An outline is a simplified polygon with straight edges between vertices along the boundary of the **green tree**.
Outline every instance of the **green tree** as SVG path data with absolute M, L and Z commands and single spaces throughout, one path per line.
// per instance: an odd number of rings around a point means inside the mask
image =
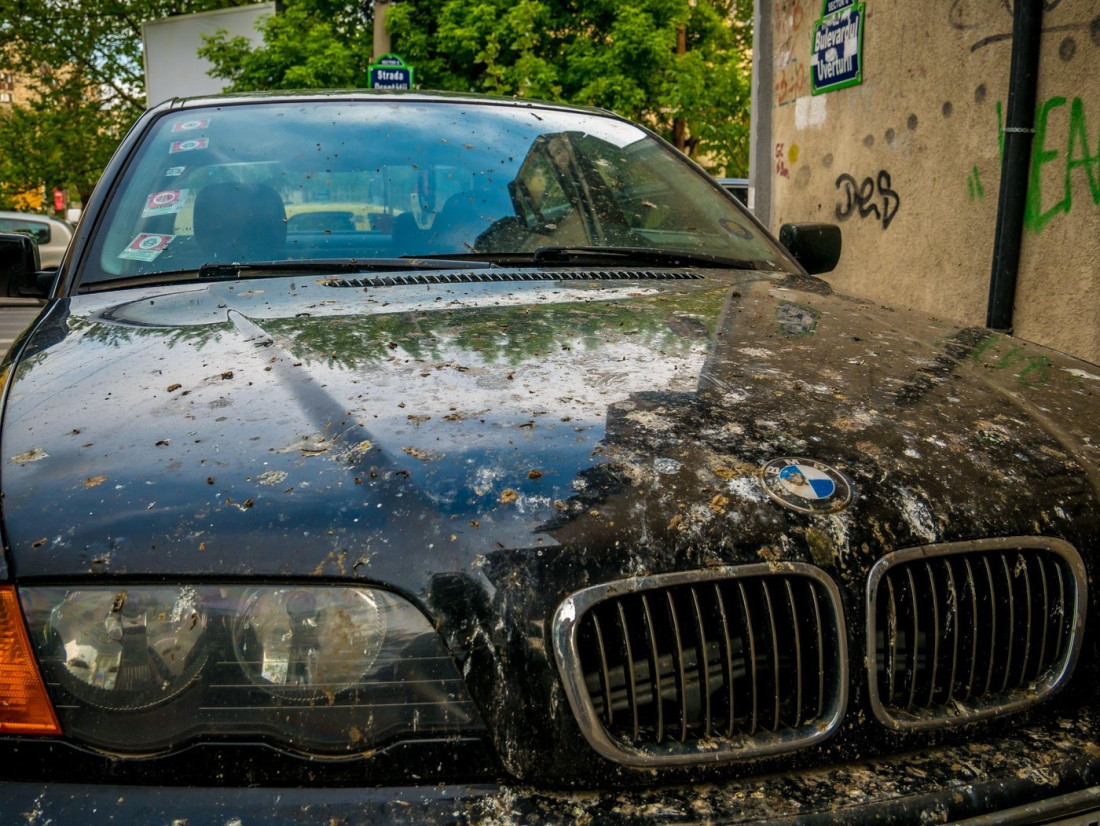
M 386 18 L 394 49 L 415 67 L 418 84 L 423 88 L 540 98 L 603 107 L 648 125 L 712 169 L 736 175 L 747 171 L 752 0 L 402 0 L 391 7 Z M 202 52 L 235 90 L 366 86 L 370 59 L 370 7 L 327 0 L 286 0 L 283 15 L 268 22 L 262 47 L 252 49 L 245 40 L 214 37 Z
M 145 107 L 141 23 L 175 14 L 195 12 L 226 5 L 215 0 L 0 0 L 0 67 L 16 72 L 30 85 L 30 101 L 0 111 L 0 204 L 10 205 L 14 195 L 25 190 L 63 188 L 86 200 L 119 140 Z
M 244 37 L 229 38 L 223 31 L 208 38 L 199 53 L 215 66 L 214 76 L 225 79 L 230 91 L 257 91 L 281 89 L 358 88 L 368 85 L 372 43 L 371 15 L 357 4 L 330 0 L 290 0 L 280 13 L 267 18 L 260 25 L 264 45 L 257 48 Z

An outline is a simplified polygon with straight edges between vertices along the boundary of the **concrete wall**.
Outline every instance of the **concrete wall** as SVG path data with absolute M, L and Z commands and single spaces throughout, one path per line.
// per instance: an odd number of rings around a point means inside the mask
M 812 96 L 809 77 L 812 34 L 825 0 L 759 0 L 758 24 L 772 41 L 757 36 L 755 119 L 766 118 L 767 147 L 757 146 L 752 176 L 759 216 L 775 230 L 786 221 L 827 221 L 841 224 L 845 247 L 838 270 L 827 278 L 837 289 L 893 306 L 905 306 L 967 324 L 985 324 L 1001 170 L 1000 133 L 1008 97 L 1013 0 L 865 0 L 862 84 Z M 1100 70 L 1100 0 L 1045 0 L 1035 143 L 1013 323 L 1017 336 L 1100 363 Z

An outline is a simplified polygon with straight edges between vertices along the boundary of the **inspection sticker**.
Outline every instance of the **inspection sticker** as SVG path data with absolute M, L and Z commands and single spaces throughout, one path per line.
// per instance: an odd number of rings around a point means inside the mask
M 754 237 L 753 233 L 745 227 L 730 219 L 724 218 L 719 220 L 719 224 L 728 232 L 736 237 L 746 240 L 752 240 Z
M 209 127 L 209 119 L 192 119 L 176 122 L 171 129 L 172 132 L 180 132 Z
M 164 173 L 166 177 L 175 177 L 179 176 L 183 174 L 187 167 L 185 166 L 178 166 L 167 169 Z
M 202 150 L 208 148 L 209 142 L 207 138 L 199 138 L 173 142 L 170 146 L 169 153 L 172 154 L 196 150 Z
M 187 201 L 189 189 L 177 189 L 163 191 L 150 194 L 142 213 L 142 218 L 158 215 L 178 213 Z
M 173 239 L 174 235 L 165 235 L 144 233 L 138 235 L 119 256 L 120 258 L 150 262 L 156 259 Z

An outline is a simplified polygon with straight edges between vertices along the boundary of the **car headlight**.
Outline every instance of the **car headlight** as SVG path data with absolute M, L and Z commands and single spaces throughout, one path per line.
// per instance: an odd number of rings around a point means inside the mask
M 255 684 L 274 692 L 281 697 L 304 699 L 328 698 L 354 687 L 375 662 L 386 635 L 386 618 L 373 591 L 359 588 L 293 588 L 255 589 L 246 598 L 233 624 L 234 651 L 246 674 Z
M 28 587 L 19 592 L 30 635 L 64 734 L 90 744 L 120 752 L 149 753 L 201 738 L 265 739 L 310 753 L 337 754 L 370 750 L 402 737 L 435 737 L 481 729 L 481 722 L 454 663 L 426 617 L 408 601 L 382 589 L 343 585 L 148 585 L 128 583 L 124 586 Z
M 79 591 L 71 593 L 52 609 L 46 629 L 57 644 L 58 664 L 57 675 L 69 691 L 91 705 L 106 709 L 133 710 L 168 700 L 180 693 L 193 681 L 206 658 L 204 649 L 196 647 L 205 629 L 205 617 L 195 603 L 195 590 L 162 588 Z

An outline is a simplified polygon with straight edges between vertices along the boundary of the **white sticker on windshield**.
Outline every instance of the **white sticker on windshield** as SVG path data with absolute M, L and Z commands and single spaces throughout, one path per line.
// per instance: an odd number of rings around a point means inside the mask
M 173 142 L 170 146 L 169 153 L 172 154 L 196 150 L 200 150 L 208 148 L 209 142 L 207 138 L 199 138 Z
M 138 235 L 119 256 L 119 258 L 150 262 L 154 260 L 162 253 L 174 236 L 144 233 Z
M 177 189 L 158 192 L 150 194 L 142 213 L 143 218 L 159 215 L 178 213 L 187 202 L 189 189 Z
M 206 128 L 209 124 L 209 119 L 193 119 L 176 122 L 171 129 L 172 132 L 179 132 L 197 129 Z
M 179 176 L 183 174 L 187 167 L 185 166 L 178 166 L 170 168 L 165 171 L 165 176 L 170 177 L 174 177 Z

